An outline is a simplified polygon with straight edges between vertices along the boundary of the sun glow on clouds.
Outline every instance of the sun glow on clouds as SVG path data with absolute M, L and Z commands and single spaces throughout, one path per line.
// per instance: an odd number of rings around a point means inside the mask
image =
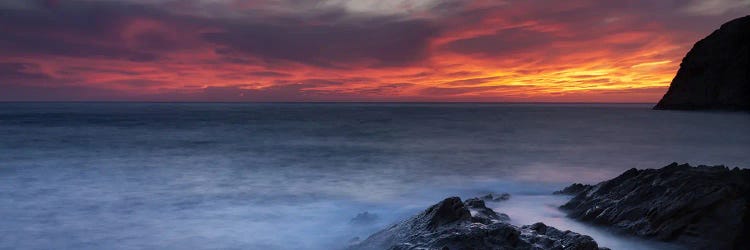
M 41 1 L 34 4 L 0 3 L 0 54 L 0 88 L 0 100 L 147 100 L 170 101 L 542 101 L 655 102 L 662 95 L 678 67 L 681 59 L 693 43 L 723 22 L 750 10 L 749 6 L 730 1 L 691 4 L 639 2 L 616 3 L 588 0 L 566 1 L 466 1 L 432 0 L 344 1 L 242 0 L 109 1 Z

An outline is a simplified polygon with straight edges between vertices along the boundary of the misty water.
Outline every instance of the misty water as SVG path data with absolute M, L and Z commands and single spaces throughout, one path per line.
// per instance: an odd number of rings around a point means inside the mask
M 487 204 L 497 211 L 507 213 L 516 225 L 540 222 L 593 236 L 601 245 L 618 249 L 663 249 L 671 246 L 632 238 L 566 218 L 557 208 L 567 198 L 548 194 L 573 182 L 594 183 L 611 178 L 630 168 L 659 168 L 672 162 L 750 167 L 750 116 L 746 113 L 653 111 L 645 104 L 578 105 L 574 104 L 226 104 L 112 103 L 0 103 L 0 238 L 1 249 L 336 249 L 418 212 L 446 197 L 455 195 L 468 198 L 492 192 L 511 192 L 512 198 L 505 202 Z M 369 221 L 354 223 L 349 220 L 364 211 L 376 215 Z

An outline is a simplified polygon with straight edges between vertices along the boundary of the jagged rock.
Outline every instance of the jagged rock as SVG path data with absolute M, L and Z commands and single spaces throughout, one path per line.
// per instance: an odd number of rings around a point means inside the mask
M 378 218 L 379 217 L 375 214 L 366 211 L 356 215 L 355 217 L 350 220 L 350 224 L 357 225 L 366 225 L 374 223 Z
M 673 163 L 660 169 L 629 170 L 615 178 L 593 186 L 577 185 L 569 190 L 580 190 L 575 197 L 561 207 L 568 212 L 571 217 L 598 224 L 611 226 L 635 235 L 667 241 L 673 241 L 684 244 L 692 249 L 750 249 L 750 169 L 732 169 L 722 166 L 704 166 L 692 167 L 686 164 Z
M 591 187 L 590 185 L 587 185 L 579 183 L 575 183 L 567 187 L 562 190 L 556 191 L 552 194 L 561 195 L 576 195 L 583 191 L 584 191 Z
M 477 198 L 469 199 L 463 202 L 457 197 L 450 197 L 432 206 L 421 213 L 413 217 L 374 234 L 364 240 L 349 247 L 349 249 L 389 249 L 393 250 L 412 249 L 445 249 L 449 250 L 470 249 L 574 249 L 578 250 L 601 249 L 591 237 L 567 231 L 561 231 L 540 223 L 520 228 L 507 223 L 507 215 L 497 213 L 486 207 L 484 201 Z
M 566 230 L 567 231 L 561 231 L 553 227 L 550 227 L 540 222 L 530 225 L 521 226 L 521 239 L 533 245 L 534 249 L 608 249 L 606 248 L 598 248 L 598 245 L 591 237 Z
M 491 193 L 481 197 L 481 199 L 486 201 L 497 202 L 504 201 L 510 199 L 511 195 L 509 193 L 495 194 Z
M 491 223 L 495 221 L 509 221 L 510 219 L 508 215 L 501 213 L 498 214 L 491 209 L 486 207 L 484 200 L 477 198 L 471 198 L 464 201 L 464 205 L 469 209 L 473 221 L 478 222 L 485 224 Z
M 654 109 L 719 109 L 750 110 L 750 15 L 727 22 L 707 37 L 697 42 L 684 58 L 676 75 L 671 84 L 668 91 Z

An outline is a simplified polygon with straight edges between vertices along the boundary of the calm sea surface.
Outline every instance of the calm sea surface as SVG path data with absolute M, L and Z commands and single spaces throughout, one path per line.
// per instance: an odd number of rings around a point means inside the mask
M 603 245 L 615 249 L 668 247 L 633 239 L 571 221 L 555 208 L 566 199 L 547 194 L 572 182 L 594 183 L 613 177 L 630 168 L 657 168 L 672 162 L 750 167 L 750 114 L 665 111 L 650 111 L 650 105 L 494 104 L 204 104 L 132 103 L 0 103 L 0 232 L 0 249 L 335 249 L 346 245 L 353 237 L 362 237 L 418 212 L 445 197 L 455 195 L 467 198 L 491 192 L 510 192 L 513 196 L 510 201 L 488 205 L 511 216 L 517 225 L 539 221 L 591 235 Z M 354 223 L 349 220 L 364 211 L 374 215 L 367 221 Z

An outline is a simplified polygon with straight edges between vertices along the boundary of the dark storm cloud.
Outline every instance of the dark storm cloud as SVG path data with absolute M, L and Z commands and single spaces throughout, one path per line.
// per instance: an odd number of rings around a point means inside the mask
M 58 80 L 51 82 L 45 81 L 46 85 L 32 85 L 21 83 L 14 83 L 4 82 L 0 80 L 0 100 L 5 101 L 110 101 L 133 100 L 142 100 L 139 96 L 126 94 L 122 92 L 102 86 L 77 85 L 63 80 Z
M 143 19 L 154 20 L 168 24 L 184 35 L 192 35 L 216 45 L 215 51 L 229 60 L 248 60 L 241 57 L 257 58 L 271 62 L 275 60 L 289 61 L 321 66 L 346 65 L 353 62 L 368 61 L 377 66 L 393 66 L 409 64 L 424 59 L 427 55 L 427 44 L 429 39 L 437 35 L 438 30 L 432 23 L 422 20 L 394 20 L 390 18 L 365 18 L 347 17 L 346 23 L 338 19 L 346 18 L 344 12 L 334 10 L 322 11 L 310 17 L 280 16 L 261 18 L 243 16 L 232 18 L 179 15 L 158 6 L 111 1 L 105 2 L 71 1 L 58 4 L 54 7 L 10 8 L 0 10 L 0 23 L 5 34 L 0 37 L 0 50 L 7 54 L 22 55 L 46 55 L 74 57 L 123 59 L 138 62 L 147 62 L 159 60 L 165 52 L 179 48 L 189 48 L 197 46 L 156 31 L 144 31 L 124 40 L 122 34 L 128 21 Z M 198 34 L 194 27 L 206 27 L 217 31 Z
M 0 100 L 5 101 L 75 101 L 86 100 L 90 98 L 105 95 L 113 97 L 118 96 L 123 96 L 115 91 L 109 89 L 77 85 L 71 85 L 73 80 L 65 78 L 59 78 L 48 74 L 42 71 L 39 65 L 32 63 L 8 62 L 4 63 L 0 63 Z
M 137 62 L 148 62 L 157 60 L 158 56 L 154 53 L 141 52 L 113 46 L 92 44 L 87 41 L 64 41 L 40 35 L 24 35 L 20 36 L 8 35 L 0 37 L 0 50 L 7 55 L 43 55 L 94 58 L 123 59 L 130 61 Z
M 108 2 L 68 2 L 64 4 L 57 4 L 52 7 L 45 5 L 41 8 L 6 8 L 0 9 L 0 30 L 4 31 L 0 39 L 0 49 L 5 55 L 40 56 L 49 55 L 58 56 L 120 59 L 139 62 L 147 62 L 157 60 L 159 55 L 152 51 L 142 49 L 137 46 L 125 46 L 119 34 L 121 27 L 126 20 L 141 17 L 161 17 L 160 12 L 142 6 Z M 159 47 L 159 43 L 166 43 L 163 39 L 155 38 L 159 35 L 146 35 L 141 38 L 145 48 L 152 48 Z
M 377 19 L 365 22 L 312 25 L 266 24 L 235 24 L 227 26 L 223 32 L 204 33 L 203 37 L 208 41 L 221 45 L 215 52 L 224 55 L 232 55 L 240 53 L 265 59 L 274 59 L 298 62 L 324 67 L 329 66 L 340 66 L 353 62 L 373 60 L 380 66 L 393 66 L 404 65 L 424 59 L 427 55 L 427 44 L 430 38 L 437 35 L 437 29 L 430 22 L 419 20 L 393 21 L 382 19 Z
M 39 71 L 39 66 L 35 64 L 25 63 L 19 63 L 12 62 L 8 63 L 0 63 L 0 82 L 15 81 L 30 81 L 52 79 L 52 77 Z
M 114 74 L 126 76 L 136 76 L 141 74 L 135 71 L 132 71 L 124 69 L 107 69 L 92 67 L 65 67 L 55 72 L 58 74 L 66 76 L 75 76 L 86 73 L 99 73 Z

